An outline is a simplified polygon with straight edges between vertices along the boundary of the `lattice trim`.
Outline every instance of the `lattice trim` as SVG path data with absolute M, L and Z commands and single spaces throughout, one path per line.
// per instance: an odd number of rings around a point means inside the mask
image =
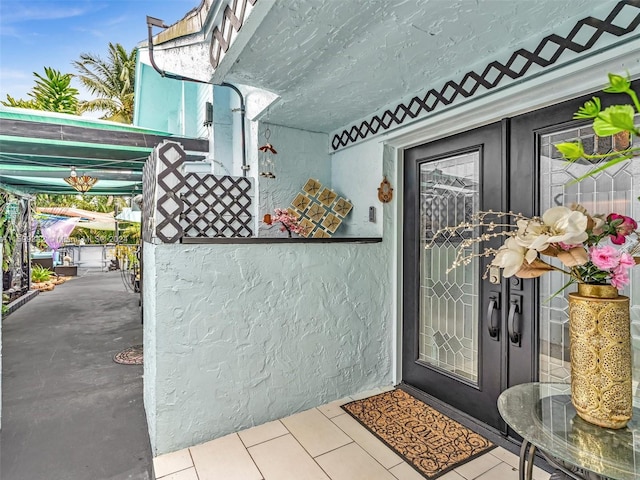
M 247 4 L 254 6 L 258 0 L 233 0 L 232 5 L 226 5 L 220 24 L 213 29 L 210 47 L 210 62 L 214 69 L 218 67 L 222 59 L 228 50 L 232 42 L 232 35 L 240 31 L 250 12 L 247 12 Z
M 488 90 L 497 87 L 506 77 L 513 80 L 523 77 L 534 64 L 544 68 L 554 64 L 566 50 L 581 53 L 592 48 L 600 37 L 605 33 L 620 37 L 634 31 L 640 23 L 640 10 L 626 28 L 614 25 L 615 20 L 627 21 L 628 13 L 623 20 L 617 18 L 625 6 L 640 9 L 640 0 L 623 0 L 616 5 L 604 21 L 590 16 L 578 21 L 566 38 L 555 34 L 545 37 L 533 52 L 523 49 L 515 51 L 505 65 L 497 61 L 490 62 L 481 73 L 471 71 L 465 74 L 460 82 L 448 81 L 438 90 L 430 89 L 423 97 L 415 96 L 406 104 L 400 103 L 393 110 L 389 109 L 380 115 L 376 115 L 335 135 L 332 140 L 333 151 L 395 126 L 401 125 L 408 119 L 414 119 L 422 114 L 429 113 L 442 105 L 449 105 L 459 96 L 466 98 L 472 97 L 481 86 Z M 573 39 L 586 31 L 592 32 L 585 44 L 576 43 Z M 552 55 L 547 50 L 556 48 Z
M 186 237 L 251 237 L 253 233 L 252 226 L 253 218 L 251 211 L 252 198 L 251 196 L 252 184 L 249 178 L 243 177 L 219 176 L 188 173 L 185 178 L 186 187 L 181 195 L 184 206 L 180 219 Z

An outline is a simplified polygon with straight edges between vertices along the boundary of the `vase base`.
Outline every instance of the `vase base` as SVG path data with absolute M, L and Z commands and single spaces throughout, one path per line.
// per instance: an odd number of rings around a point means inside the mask
M 576 410 L 577 414 L 584 420 L 590 423 L 604 428 L 615 429 L 621 429 L 625 427 L 631 419 L 631 417 L 621 416 L 614 416 L 611 418 L 602 418 L 588 414 L 587 412 L 583 412 Z

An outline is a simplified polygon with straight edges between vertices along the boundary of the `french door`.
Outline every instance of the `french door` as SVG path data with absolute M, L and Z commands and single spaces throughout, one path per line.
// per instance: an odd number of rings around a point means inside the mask
M 620 213 L 637 217 L 640 213 L 640 161 L 636 160 L 581 183 L 569 184 L 594 165 L 567 164 L 553 147 L 554 143 L 580 138 L 587 149 L 602 153 L 616 148 L 616 139 L 595 137 L 587 123 L 570 120 L 575 112 L 591 95 L 479 128 L 406 150 L 404 156 L 403 297 L 403 344 L 402 367 L 403 381 L 501 431 L 507 432 L 496 407 L 497 396 L 510 386 L 534 380 L 569 382 L 567 310 L 563 294 L 548 300 L 567 280 L 555 271 L 537 280 L 504 279 L 487 269 L 489 259 L 477 255 L 487 247 L 500 247 L 502 239 L 466 246 L 463 254 L 469 261 L 452 269 L 458 249 L 465 240 L 479 236 L 483 231 L 471 226 L 467 230 L 452 232 L 441 229 L 473 220 L 474 213 L 481 210 L 510 211 L 531 215 L 539 214 L 551 206 L 582 203 L 593 213 Z M 640 304 L 640 269 L 634 269 L 632 283 L 626 293 L 632 295 L 632 304 Z M 600 94 L 604 107 L 622 99 Z M 640 323 L 640 305 L 631 317 Z
M 481 233 L 475 228 L 454 232 L 442 231 L 447 227 L 473 221 L 473 215 L 481 210 L 501 210 L 506 201 L 506 192 L 502 133 L 504 125 L 498 123 L 405 151 L 405 204 L 403 250 L 404 254 L 404 281 L 403 381 L 497 428 L 501 421 L 494 404 L 501 390 L 505 338 L 501 284 L 494 285 L 483 279 L 488 259 L 478 256 L 480 244 L 473 244 L 463 251 L 470 261 L 451 270 L 462 242 Z M 484 318 L 483 311 L 491 318 Z

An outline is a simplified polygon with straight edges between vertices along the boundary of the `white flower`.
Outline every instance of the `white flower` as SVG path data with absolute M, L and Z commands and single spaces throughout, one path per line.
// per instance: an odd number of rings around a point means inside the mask
M 548 209 L 543 215 L 542 219 L 542 223 L 535 220 L 522 220 L 518 221 L 517 243 L 522 246 L 540 252 L 546 250 L 552 244 L 561 242 L 570 245 L 582 244 L 588 237 L 587 230 L 588 217 L 581 212 L 571 210 L 565 207 L 560 206 Z
M 515 237 L 510 237 L 505 242 L 503 246 L 499 249 L 490 265 L 501 267 L 502 268 L 504 277 L 510 277 L 516 274 L 521 268 L 524 262 L 526 261 L 530 264 L 537 256 L 537 251 L 528 249 L 518 244 L 518 242 Z

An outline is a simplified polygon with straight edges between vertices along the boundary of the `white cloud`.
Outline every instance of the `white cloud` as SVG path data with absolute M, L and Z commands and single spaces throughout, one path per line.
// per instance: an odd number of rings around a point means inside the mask
M 52 6 L 45 8 L 27 7 L 23 6 L 22 8 L 15 8 L 10 11 L 4 10 L 2 17 L 2 23 L 5 24 L 27 22 L 37 20 L 53 20 L 80 16 L 90 11 L 90 8 L 70 8 L 60 7 L 56 8 Z
M 0 81 L 13 80 L 17 80 L 32 79 L 32 73 L 24 71 L 12 69 L 5 69 L 3 68 L 0 72 Z

